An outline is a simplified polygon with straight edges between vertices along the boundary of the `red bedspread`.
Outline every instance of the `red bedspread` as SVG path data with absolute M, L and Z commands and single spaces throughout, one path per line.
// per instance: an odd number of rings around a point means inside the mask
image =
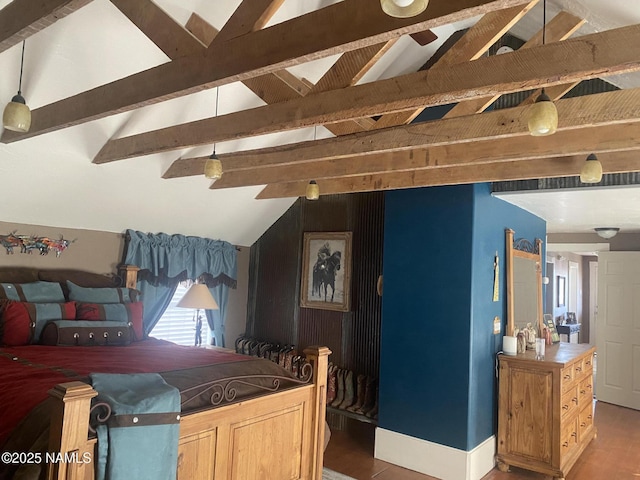
M 9 434 L 29 411 L 47 397 L 47 391 L 57 384 L 85 378 L 91 373 L 141 373 L 164 372 L 202 366 L 247 361 L 249 357 L 208 349 L 179 346 L 162 340 L 149 339 L 144 341 L 121 347 L 64 347 L 33 345 L 21 347 L 0 348 L 0 446 L 3 445 Z

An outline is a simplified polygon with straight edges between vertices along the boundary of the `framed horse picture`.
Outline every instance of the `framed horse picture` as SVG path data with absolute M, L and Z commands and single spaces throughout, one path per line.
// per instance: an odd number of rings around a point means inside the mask
M 305 232 L 304 236 L 300 307 L 343 311 L 350 311 L 350 303 L 351 259 L 352 232 Z

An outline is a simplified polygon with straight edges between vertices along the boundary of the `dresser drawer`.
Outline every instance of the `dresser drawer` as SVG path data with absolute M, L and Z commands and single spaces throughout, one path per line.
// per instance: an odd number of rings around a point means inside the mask
M 580 412 L 578 420 L 579 434 L 580 439 L 584 438 L 585 434 L 592 428 L 593 424 L 593 406 L 592 402 L 582 408 Z
M 561 428 L 561 437 L 560 448 L 561 458 L 563 457 L 573 450 L 578 444 L 578 419 L 577 417 L 567 421 L 563 420 Z
M 585 372 L 592 373 L 593 369 L 593 365 L 594 357 L 593 353 L 592 353 L 585 356 L 584 359 Z
M 566 392 L 575 385 L 575 377 L 574 364 L 570 364 L 561 370 L 560 375 L 561 383 L 563 392 Z
M 561 415 L 563 419 L 568 417 L 577 411 L 579 399 L 578 387 L 579 386 L 575 385 L 562 394 L 561 401 Z
M 588 376 L 579 382 L 579 404 L 581 408 L 586 404 L 592 402 L 593 396 L 593 376 Z

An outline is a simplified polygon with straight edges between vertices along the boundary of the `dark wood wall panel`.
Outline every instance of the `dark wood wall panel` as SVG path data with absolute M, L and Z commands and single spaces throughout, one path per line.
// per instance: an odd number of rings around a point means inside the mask
M 300 251 L 302 246 L 301 227 L 300 202 L 296 202 L 252 247 L 251 252 L 247 331 L 252 336 L 275 343 L 297 343 L 297 327 L 300 263 Z
M 382 253 L 384 210 L 384 194 L 380 192 L 362 194 L 322 196 L 318 201 L 298 200 L 252 247 L 251 257 L 248 320 L 248 332 L 257 338 L 282 343 L 295 343 L 300 348 L 315 344 L 326 345 L 332 350 L 331 361 L 342 367 L 376 377 L 379 369 L 379 340 L 381 316 L 381 299 L 376 292 L 376 281 L 382 270 Z M 299 307 L 299 301 L 303 232 L 336 232 L 353 231 L 352 259 L 351 312 L 340 312 Z
M 343 352 L 342 319 L 342 315 L 335 315 L 340 312 L 334 312 L 326 310 L 310 309 L 300 309 L 306 313 L 300 315 L 299 326 L 299 339 L 298 344 L 302 346 L 317 345 L 327 346 L 332 352 L 331 361 L 338 365 L 344 365 Z
M 381 298 L 378 294 L 376 288 L 378 278 L 382 273 L 382 267 L 384 208 L 384 195 L 370 194 L 354 196 L 354 206 L 350 229 L 354 232 L 353 251 L 354 262 L 352 271 L 353 315 L 344 324 L 350 330 L 345 336 L 350 340 L 345 361 L 349 368 L 361 373 L 377 377 L 379 369 L 381 313 Z

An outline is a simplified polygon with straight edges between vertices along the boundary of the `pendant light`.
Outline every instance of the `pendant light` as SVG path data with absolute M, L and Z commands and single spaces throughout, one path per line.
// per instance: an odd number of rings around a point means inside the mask
M 216 145 L 214 141 L 213 152 L 207 160 L 205 164 L 204 170 L 204 174 L 207 179 L 217 180 L 221 178 L 223 173 L 222 163 L 218 158 L 215 149 Z M 218 114 L 219 88 L 220 87 L 216 87 L 216 95 L 215 118 Z
M 530 108 L 528 115 L 528 127 L 529 131 L 532 136 L 547 136 L 555 133 L 558 125 L 558 113 L 555 105 L 548 96 L 543 88 L 541 93 L 534 104 Z M 543 21 L 542 44 L 544 47 L 546 40 L 546 0 L 543 1 Z
M 305 196 L 307 200 L 318 200 L 320 195 L 319 187 L 316 181 L 315 180 L 311 180 L 306 187 L 306 191 Z
M 590 154 L 587 158 L 581 170 L 580 175 L 580 182 L 588 184 L 599 183 L 602 179 L 603 172 L 601 163 L 600 162 L 595 154 Z
M 383 11 L 390 16 L 400 18 L 406 18 L 415 16 L 420 14 L 427 8 L 429 1 L 427 0 L 381 0 L 381 6 Z
M 23 40 L 18 92 L 7 105 L 4 110 L 3 117 L 3 122 L 4 128 L 9 130 L 23 133 L 29 131 L 31 123 L 31 112 L 22 94 L 21 89 L 24 61 L 25 40 L 24 42 Z
M 306 187 L 305 196 L 307 200 L 318 200 L 320 195 L 319 186 L 315 180 L 311 180 Z M 314 126 L 314 141 L 316 140 L 317 126 Z

